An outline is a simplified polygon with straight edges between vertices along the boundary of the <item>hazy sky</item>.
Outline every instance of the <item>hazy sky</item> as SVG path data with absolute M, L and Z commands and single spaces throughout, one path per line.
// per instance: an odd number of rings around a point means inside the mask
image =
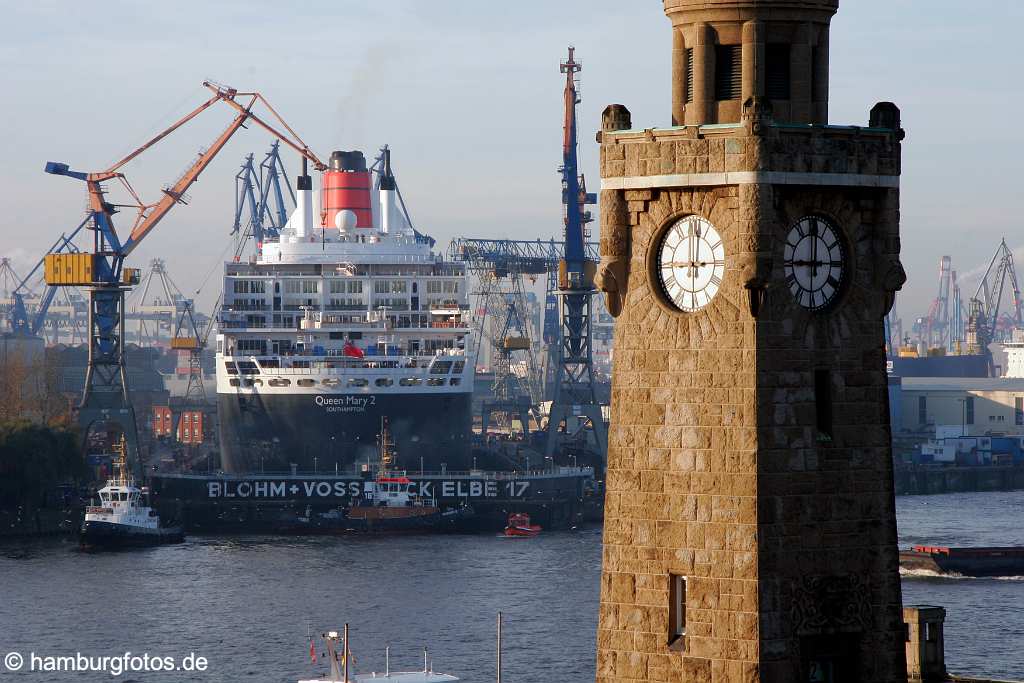
M 74 2 L 1 0 L 0 86 L 5 131 L 0 179 L 3 249 L 22 270 L 61 233 L 77 225 L 85 209 L 82 183 L 42 173 L 46 160 L 67 162 L 76 170 L 100 170 L 205 99 L 204 78 L 263 93 L 322 158 L 333 149 L 392 147 L 395 169 L 416 225 L 445 244 L 454 236 L 534 238 L 560 232 L 559 184 L 562 84 L 557 65 L 571 42 L 584 64 L 581 117 L 582 156 L 592 189 L 598 186 L 594 137 L 605 104 L 626 103 L 637 126 L 669 125 L 671 38 L 658 0 L 522 0 L 518 2 L 422 0 L 299 2 Z M 1019 32 L 1024 6 L 1015 0 L 843 0 L 831 34 L 831 123 L 866 124 L 869 108 L 879 100 L 892 100 L 902 108 L 905 129 L 902 223 L 903 258 L 911 279 L 897 308 L 906 321 L 923 313 L 936 290 L 938 257 L 950 253 L 961 273 L 983 271 L 1003 234 L 1014 249 L 1024 246 L 1020 220 L 1024 191 L 1017 166 L 1024 136 L 1016 115 L 1024 109 Z M 176 208 L 132 256 L 134 266 L 162 257 L 184 291 L 195 290 L 212 271 L 199 299 L 212 303 L 234 210 L 234 175 L 246 152 L 265 152 L 270 138 L 259 130 L 241 131 L 191 190 L 191 205 Z M 128 178 L 151 201 L 227 123 L 231 112 L 222 106 L 127 168 Z

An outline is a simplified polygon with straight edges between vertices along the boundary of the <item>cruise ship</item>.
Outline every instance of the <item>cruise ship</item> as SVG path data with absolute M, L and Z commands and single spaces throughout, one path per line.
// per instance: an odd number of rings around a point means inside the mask
M 474 373 L 465 264 L 447 261 L 434 250 L 434 241 L 414 229 L 399 195 L 390 162 L 390 151 L 385 147 L 370 169 L 362 152 L 333 152 L 316 197 L 306 168 L 297 179 L 296 208 L 279 234 L 256 243 L 252 256 L 225 264 L 223 300 L 217 346 L 217 390 L 222 466 L 229 473 L 288 472 L 350 473 L 375 460 L 381 422 L 385 417 L 403 460 L 395 466 L 411 471 L 468 470 Z

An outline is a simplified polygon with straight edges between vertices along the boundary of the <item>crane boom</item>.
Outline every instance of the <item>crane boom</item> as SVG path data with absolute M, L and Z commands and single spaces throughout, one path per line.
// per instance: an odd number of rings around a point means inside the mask
M 254 122 L 306 158 L 320 171 L 327 168 L 259 92 L 243 92 L 207 81 L 202 84 L 213 92 L 213 96 L 104 171 L 87 173 L 70 170 L 67 164 L 51 162 L 46 165 L 45 172 L 84 180 L 87 184 L 90 208 L 107 248 L 97 250 L 114 256 L 109 268 L 101 268 L 99 273 L 109 280 L 116 280 L 120 275 L 120 264 L 170 211 L 177 203 L 183 203 L 184 194 L 232 137 L 248 121 Z M 238 112 L 229 125 L 196 159 L 180 178 L 170 187 L 164 189 L 160 200 L 152 204 L 146 204 L 141 200 L 120 169 L 218 101 L 224 102 Z M 115 232 L 111 218 L 116 209 L 105 201 L 104 181 L 119 180 L 135 201 L 137 214 L 128 239 L 122 243 Z M 287 132 L 283 132 L 265 121 L 252 111 L 256 103 L 262 103 Z M 237 102 L 237 97 L 248 98 L 244 103 Z
M 139 281 L 137 269 L 122 269 L 126 259 L 178 203 L 184 203 L 185 193 L 239 129 L 250 120 L 269 132 L 322 170 L 327 168 L 259 92 L 242 92 L 230 87 L 204 82 L 203 86 L 213 92 L 211 97 L 106 170 L 90 174 L 71 170 L 66 163 L 46 163 L 45 172 L 83 180 L 87 185 L 90 227 L 95 234 L 92 252 L 67 255 L 50 253 L 46 257 L 46 278 L 49 285 L 72 286 L 83 285 L 89 287 L 89 355 L 84 389 L 78 415 L 79 421 L 86 429 L 95 422 L 108 420 L 120 424 L 132 452 L 137 454 L 137 433 L 129 392 L 124 350 L 125 326 L 124 310 L 125 292 Z M 121 170 L 125 165 L 219 101 L 228 104 L 236 113 L 230 124 L 170 187 L 164 188 L 160 200 L 150 205 L 142 201 Z M 114 228 L 113 216 L 119 208 L 106 200 L 104 182 L 117 180 L 133 199 L 136 214 L 127 240 L 122 241 Z M 257 103 L 263 103 L 286 133 L 260 118 L 252 110 Z M 199 334 L 193 319 L 192 327 L 198 341 Z
M 193 184 L 235 133 L 244 124 L 248 117 L 248 113 L 241 113 L 233 119 L 231 123 L 205 152 L 201 153 L 183 175 L 170 187 L 163 190 L 164 196 L 152 208 L 141 223 L 135 224 L 122 252 L 127 257 L 170 211 L 177 204 L 182 202 L 182 198 L 188 188 Z

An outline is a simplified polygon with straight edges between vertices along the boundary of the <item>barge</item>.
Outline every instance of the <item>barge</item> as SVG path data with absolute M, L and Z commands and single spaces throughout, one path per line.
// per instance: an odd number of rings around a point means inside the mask
M 1024 546 L 996 547 L 954 547 L 915 545 L 912 549 L 900 551 L 900 563 L 902 568 L 910 570 L 927 571 L 943 574 L 952 574 L 977 577 L 1024 576 Z

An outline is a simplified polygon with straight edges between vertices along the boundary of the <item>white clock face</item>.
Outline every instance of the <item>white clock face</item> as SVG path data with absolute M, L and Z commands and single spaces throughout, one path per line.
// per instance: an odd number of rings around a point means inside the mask
M 678 221 L 666 231 L 657 250 L 659 283 L 665 295 L 679 309 L 686 312 L 694 312 L 707 306 L 719 291 L 725 272 L 725 252 L 721 237 L 709 221 L 697 216 L 688 216 Z
M 820 310 L 834 302 L 840 291 L 845 272 L 844 263 L 844 249 L 838 230 L 823 218 L 810 216 L 799 219 L 789 232 L 784 249 L 784 268 L 787 284 L 799 304 L 808 310 Z

